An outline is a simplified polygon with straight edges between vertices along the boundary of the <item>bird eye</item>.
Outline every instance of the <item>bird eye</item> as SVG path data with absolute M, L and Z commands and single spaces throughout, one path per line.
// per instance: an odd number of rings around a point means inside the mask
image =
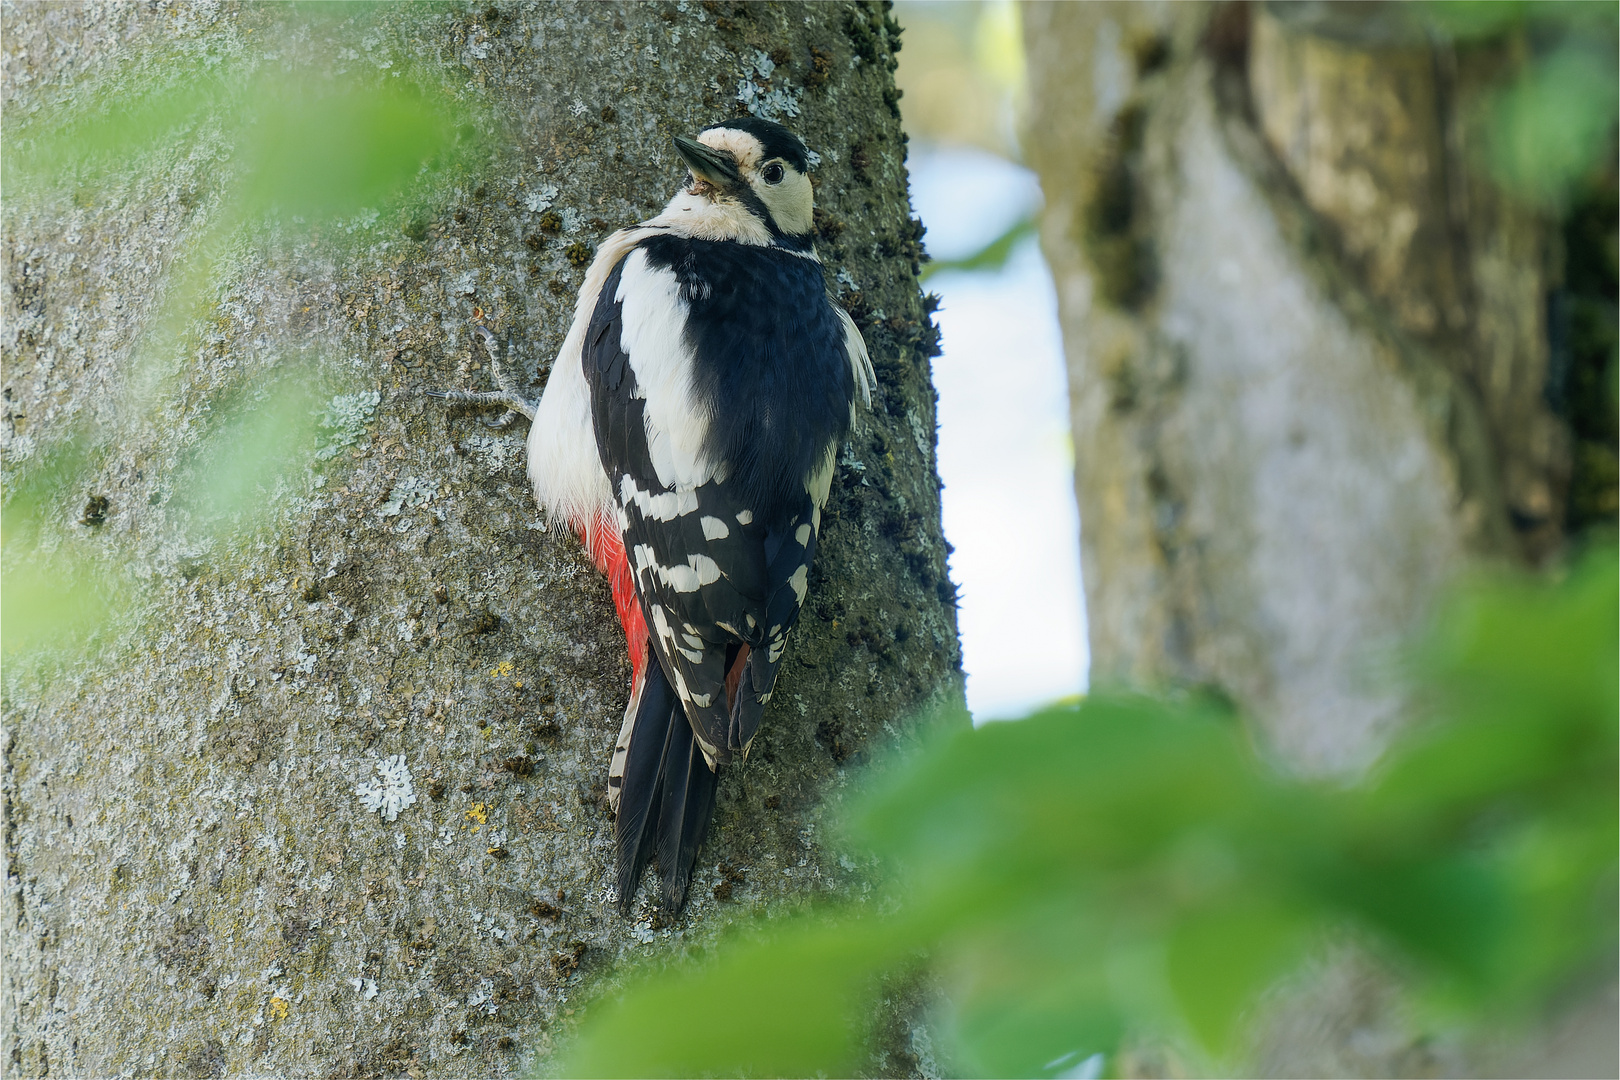
M 765 167 L 762 173 L 762 177 L 767 184 L 774 185 L 781 183 L 785 176 L 785 171 L 782 165 L 778 163 L 771 163 Z

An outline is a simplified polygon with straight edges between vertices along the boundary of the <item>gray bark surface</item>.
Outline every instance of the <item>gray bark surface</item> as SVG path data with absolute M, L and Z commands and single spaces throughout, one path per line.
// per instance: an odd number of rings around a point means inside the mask
M 84 424 L 96 434 L 89 466 L 52 501 L 43 543 L 86 551 L 142 590 L 141 608 L 79 657 L 8 661 L 4 687 L 4 1056 L 7 1075 L 500 1075 L 549 1056 L 595 977 L 638 955 L 701 948 L 730 914 L 860 885 L 823 844 L 819 825 L 869 751 L 905 737 L 930 708 L 961 703 L 959 657 L 934 466 L 933 333 L 919 293 L 890 53 L 899 45 L 876 5 L 637 4 L 508 4 L 385 10 L 352 47 L 363 63 L 404 56 L 439 73 L 453 92 L 487 102 L 506 128 L 491 161 L 466 173 L 434 219 L 371 234 L 345 259 L 319 240 L 242 249 L 186 330 L 175 393 L 139 416 L 122 407 L 132 359 L 163 302 L 164 270 L 204 228 L 221 163 L 204 136 L 161 166 L 158 179 L 7 207 L 3 346 L 8 482 Z M 669 925 L 646 902 L 628 922 L 610 904 L 613 823 L 602 796 L 630 671 L 606 586 L 570 534 L 542 531 L 523 472 L 523 425 L 501 435 L 421 398 L 423 388 L 491 385 L 470 330 L 476 307 L 501 339 L 516 335 L 520 382 L 537 395 L 571 316 L 580 249 L 663 205 L 683 175 L 669 139 L 734 113 L 739 83 L 763 76 L 802 111 L 786 120 L 818 154 L 819 250 L 869 342 L 882 386 L 837 472 L 807 607 L 749 762 L 726 773 L 686 916 Z M 380 395 L 363 437 L 321 467 L 287 477 L 273 493 L 269 525 L 214 542 L 196 538 L 172 492 L 215 404 L 274 377 L 285 354 L 317 351 L 323 388 Z M 4 9 L 4 103 L 9 121 L 76 94 L 81 79 L 125 66 L 261 49 L 272 6 L 9 3 Z M 393 754 L 405 755 L 419 801 L 391 823 L 363 809 L 354 789 Z M 551 228 L 525 209 L 526 189 L 558 187 Z M 104 525 L 78 524 L 86 499 L 108 498 Z M 906 1074 L 918 1065 L 899 1048 L 871 1068 Z M 412 477 L 417 497 L 381 515 Z

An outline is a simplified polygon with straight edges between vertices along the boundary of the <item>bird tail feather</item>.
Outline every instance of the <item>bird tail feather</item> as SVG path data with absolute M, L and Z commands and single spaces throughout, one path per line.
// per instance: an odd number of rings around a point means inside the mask
M 713 815 L 718 778 L 702 754 L 680 702 L 657 659 L 650 657 L 625 757 L 616 828 L 618 891 L 621 912 L 627 916 L 633 911 L 635 894 L 646 865 L 656 854 L 664 888 L 664 907 L 676 913 L 684 907 L 697 852 Z
M 718 783 L 717 773 L 711 769 L 698 746 L 692 729 L 683 714 L 671 728 L 666 758 L 662 811 L 660 818 L 658 860 L 662 877 L 665 906 L 677 913 L 684 907 L 698 849 L 703 840 L 712 817 Z

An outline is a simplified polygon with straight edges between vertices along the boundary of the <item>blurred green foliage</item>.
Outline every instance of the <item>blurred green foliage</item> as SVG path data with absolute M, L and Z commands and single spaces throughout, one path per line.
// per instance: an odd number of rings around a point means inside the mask
M 71 499 L 76 479 L 88 468 L 88 438 L 76 431 L 48 448 L 16 482 L 8 485 L 4 510 L 0 517 L 0 646 L 7 655 L 82 641 L 124 605 L 120 584 L 74 550 L 64 553 L 47 533 L 46 518 L 51 508 Z
M 1423 4 L 1424 20 L 1437 34 L 1464 42 L 1499 40 L 1518 44 L 1524 63 L 1485 106 L 1487 144 L 1484 164 L 1502 186 L 1523 199 L 1552 208 L 1563 207 L 1572 188 L 1614 154 L 1613 130 L 1620 110 L 1614 88 L 1620 75 L 1620 21 L 1614 4 L 1563 0 L 1529 3 L 1502 0 L 1455 0 Z
M 226 397 L 216 404 L 209 429 L 186 453 L 177 472 L 183 481 L 171 501 L 199 524 L 217 531 L 243 516 L 252 517 L 274 493 L 281 479 L 301 475 L 317 453 L 318 430 L 323 404 L 312 386 L 304 378 L 285 375 L 278 382 Z
M 87 483 L 123 424 L 133 424 L 185 397 L 189 333 L 210 306 L 222 272 L 242 243 L 303 238 L 331 245 L 367 240 L 437 196 L 434 183 L 474 153 L 485 117 L 414 68 L 403 52 L 369 52 L 385 40 L 379 6 L 302 4 L 262 9 L 270 18 L 250 47 L 231 55 L 140 58 L 94 85 L 71 87 L 57 106 L 5 118 L 4 182 L 9 213 L 67 196 L 83 207 L 116 184 L 144 186 L 158 199 L 176 177 L 195 179 L 185 205 L 201 211 L 168 271 L 163 306 L 148 325 L 122 382 L 125 389 L 96 426 L 82 423 L 69 432 L 40 432 L 41 445 L 31 461 L 7 463 L 3 534 L 4 646 L 6 653 L 84 643 L 132 600 L 132 587 L 119 571 L 127 552 L 95 534 L 101 522 L 78 514 Z M 162 486 L 169 492 L 166 525 L 176 543 L 197 543 L 266 519 L 286 478 L 303 477 L 317 454 L 319 343 L 281 341 L 276 365 L 222 391 L 199 411 L 201 438 L 179 455 Z M 367 56 L 346 47 L 370 33 Z M 422 5 L 404 17 L 431 16 L 438 9 Z
M 1369 774 L 1354 784 L 1290 776 L 1255 753 L 1239 720 L 1218 704 L 1109 695 L 960 733 L 919 753 L 878 782 L 848 816 L 850 841 L 881 857 L 890 885 L 873 901 L 738 927 L 707 961 L 633 978 L 628 990 L 595 1003 L 562 1070 L 566 1075 L 847 1075 L 858 1065 L 883 978 L 926 964 L 944 986 L 956 1070 L 969 1075 L 1058 1076 L 1132 1038 L 1169 1040 L 1203 1054 L 1202 1069 L 1234 1066 L 1259 995 L 1332 939 L 1350 932 L 1407 974 L 1427 1000 L 1474 1020 L 1524 1017 L 1581 974 L 1613 970 L 1616 935 L 1616 784 L 1620 577 L 1613 548 L 1593 554 L 1556 586 L 1501 581 L 1463 591 L 1410 662 L 1418 717 Z
M 925 282 L 936 273 L 947 271 L 979 272 L 984 271 L 998 272 L 1005 267 L 1021 240 L 1036 234 L 1036 219 L 1034 215 L 1019 218 L 1005 231 L 978 250 L 955 259 L 931 259 L 923 268 L 918 281 Z
M 208 178 L 223 185 L 216 218 L 229 228 L 277 213 L 313 224 L 396 203 L 424 170 L 450 164 L 465 148 L 462 129 L 471 118 L 468 105 L 407 75 L 405 57 L 362 61 L 344 43 L 357 41 L 374 22 L 375 6 L 288 5 L 264 34 L 266 47 L 228 57 L 210 56 L 134 65 L 94 86 L 80 88 L 65 104 L 7 123 L 4 170 L 8 199 L 26 198 L 69 185 L 91 185 L 174 161 L 176 153 L 201 150 L 221 164 Z
M 1537 203 L 1558 206 L 1571 187 L 1614 151 L 1611 135 L 1616 119 L 1616 66 L 1612 38 L 1607 49 L 1585 41 L 1565 44 L 1531 65 L 1525 76 L 1504 91 L 1493 103 L 1490 162 L 1494 175 L 1511 190 Z

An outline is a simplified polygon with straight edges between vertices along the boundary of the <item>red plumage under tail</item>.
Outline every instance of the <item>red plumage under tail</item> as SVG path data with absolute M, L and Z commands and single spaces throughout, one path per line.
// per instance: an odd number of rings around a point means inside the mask
M 621 536 L 611 521 L 599 520 L 576 528 L 595 566 L 608 578 L 616 610 L 625 634 L 627 650 L 632 668 L 632 701 L 642 683 L 649 653 L 648 631 Z

